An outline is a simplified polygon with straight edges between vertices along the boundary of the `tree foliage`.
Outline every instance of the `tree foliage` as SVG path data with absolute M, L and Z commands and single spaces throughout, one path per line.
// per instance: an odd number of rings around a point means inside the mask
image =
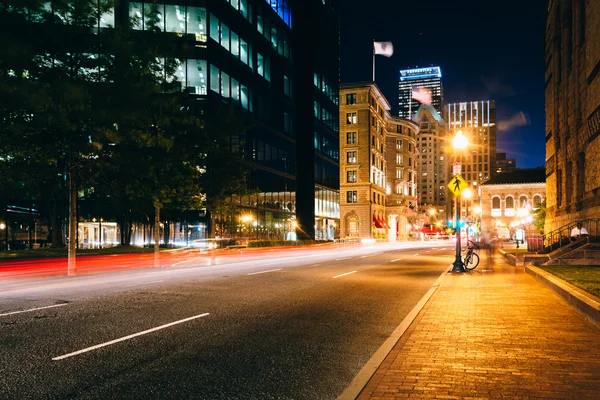
M 183 210 L 204 207 L 216 211 L 234 193 L 243 193 L 245 186 L 245 170 L 240 161 L 242 151 L 232 152 L 232 138 L 237 144 L 245 127 L 238 124 L 231 108 L 224 106 L 205 113 L 194 97 L 183 92 L 174 72 L 182 63 L 173 52 L 172 39 L 158 29 L 159 14 L 156 7 L 146 7 L 144 18 L 149 29 L 142 31 L 132 29 L 135 19 L 100 31 L 96 27 L 99 15 L 113 7 L 113 1 L 69 0 L 53 0 L 50 7 L 38 0 L 5 0 L 0 5 L 0 103 L 0 120 L 3 124 L 0 136 L 0 191 L 16 199 L 35 201 L 56 228 L 56 245 L 60 244 L 58 231 L 66 204 L 66 173 L 76 171 L 80 192 L 87 199 L 106 203 L 122 220 L 122 229 L 127 230 L 130 222 L 139 217 L 157 213 L 165 206 Z

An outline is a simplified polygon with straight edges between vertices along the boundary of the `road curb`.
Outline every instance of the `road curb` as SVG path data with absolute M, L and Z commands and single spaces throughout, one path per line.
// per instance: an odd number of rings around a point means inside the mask
M 423 297 L 398 326 L 390 336 L 373 355 L 361 369 L 351 382 L 337 398 L 337 400 L 355 400 L 359 395 L 388 355 L 404 334 L 413 322 L 419 313 L 440 285 L 444 278 L 452 268 L 451 264 L 438 278 L 433 285 Z
M 525 272 L 533 277 L 539 282 L 553 291 L 565 300 L 568 304 L 581 313 L 596 326 L 600 328 L 600 299 L 583 291 L 580 289 L 547 272 L 540 268 L 527 264 L 524 268 Z

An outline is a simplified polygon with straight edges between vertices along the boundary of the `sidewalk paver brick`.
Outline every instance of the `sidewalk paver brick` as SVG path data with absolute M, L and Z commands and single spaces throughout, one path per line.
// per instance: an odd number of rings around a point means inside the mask
M 550 290 L 540 284 L 517 267 L 496 264 L 492 267 L 482 267 L 466 274 L 447 276 L 403 336 L 388 355 L 357 398 L 363 400 L 384 400 L 409 398 L 430 399 L 600 399 L 600 330 Z

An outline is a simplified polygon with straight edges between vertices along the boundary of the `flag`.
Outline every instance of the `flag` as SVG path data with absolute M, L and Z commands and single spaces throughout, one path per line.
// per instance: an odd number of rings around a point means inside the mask
M 391 57 L 393 53 L 393 47 L 392 42 L 374 42 L 374 46 L 375 54 L 378 55 L 382 55 L 387 57 Z
M 431 105 L 432 101 L 432 95 L 430 90 L 426 88 L 422 87 L 417 87 L 412 89 L 412 98 L 418 101 L 423 104 L 427 105 Z

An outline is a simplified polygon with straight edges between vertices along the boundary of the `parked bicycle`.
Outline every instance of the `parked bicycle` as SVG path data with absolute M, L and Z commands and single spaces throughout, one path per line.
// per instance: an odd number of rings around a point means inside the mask
M 467 252 L 465 256 L 463 261 L 465 269 L 469 270 L 473 270 L 479 265 L 480 259 L 479 255 L 474 251 L 480 247 L 476 243 L 469 239 L 467 247 Z

